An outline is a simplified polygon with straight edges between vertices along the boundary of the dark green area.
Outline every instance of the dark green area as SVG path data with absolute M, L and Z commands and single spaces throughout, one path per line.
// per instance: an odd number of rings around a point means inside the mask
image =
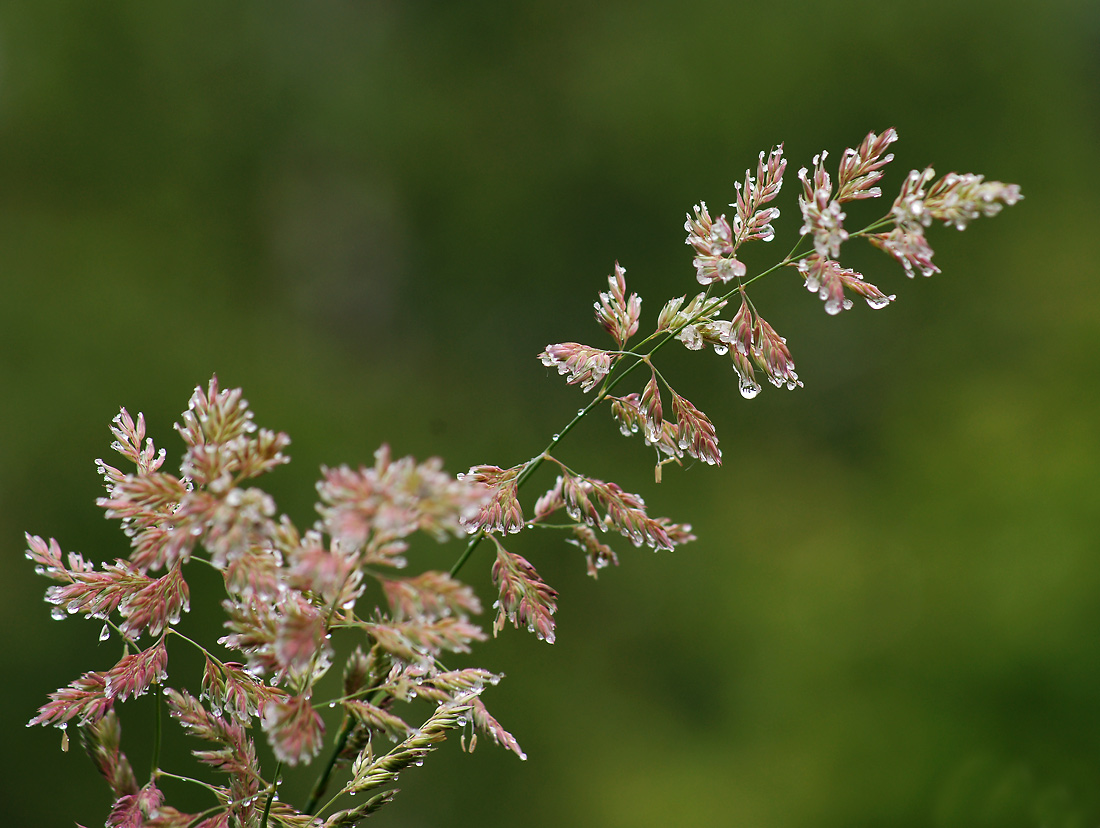
M 699 198 L 720 209 L 759 150 L 785 140 L 790 164 L 776 243 L 750 255 L 762 267 L 787 250 L 799 227 L 794 171 L 824 147 L 833 153 L 893 124 L 901 136 L 886 192 L 925 163 L 1021 184 L 1027 200 L 961 234 L 938 227 L 930 237 L 943 275 L 910 282 L 888 258 L 851 245 L 852 262 L 898 302 L 828 318 L 791 272 L 768 278 L 753 294 L 762 313 L 788 340 L 806 388 L 742 401 L 726 359 L 667 349 L 668 376 L 717 426 L 726 466 L 669 470 L 655 487 L 647 454 L 599 417 L 562 446 L 567 462 L 645 495 L 653 511 L 693 523 L 701 540 L 673 554 L 642 554 L 620 543 L 622 566 L 591 583 L 575 550 L 546 535 L 512 542 L 561 592 L 558 642 L 552 648 L 511 630 L 479 649 L 473 661 L 509 674 L 484 700 L 529 752 L 526 764 L 484 742 L 471 758 L 452 744 L 401 779 L 402 794 L 371 825 L 654 826 L 1084 828 L 1100 821 L 1100 394 L 1100 301 L 1095 239 L 1100 220 L 1100 9 L 1088 0 L 848 2 L 262 2 L 165 4 L 39 0 L 0 7 L 0 616 L 4 629 L 3 824 L 17 826 L 101 825 L 109 804 L 105 787 L 78 748 L 61 755 L 56 730 L 22 728 L 49 691 L 118 658 L 117 643 L 97 643 L 98 624 L 50 621 L 41 580 L 21 554 L 24 529 L 101 560 L 126 554 L 125 540 L 93 504 L 101 489 L 92 460 L 108 455 L 107 423 L 121 405 L 146 412 L 154 439 L 178 457 L 173 424 L 197 382 L 243 386 L 261 424 L 290 432 L 294 462 L 263 483 L 301 525 L 310 522 L 318 465 L 367 462 L 383 440 L 398 454 L 441 455 L 455 472 L 481 462 L 510 465 L 534 454 L 583 402 L 534 357 L 549 341 L 606 342 L 589 309 L 618 258 L 651 326 L 664 300 L 695 289 L 682 215 Z M 127 750 L 144 773 L 149 698 L 122 708 Z M 423 549 L 413 564 L 446 569 L 459 547 Z M 465 572 L 491 604 L 485 548 Z M 186 628 L 214 637 L 197 594 Z M 192 769 L 180 742 L 168 750 L 174 772 Z M 173 673 L 191 656 L 174 647 Z

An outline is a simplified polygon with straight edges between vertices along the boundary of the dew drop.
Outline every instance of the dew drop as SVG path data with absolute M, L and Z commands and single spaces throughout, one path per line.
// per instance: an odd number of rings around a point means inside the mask
M 104 624 L 100 632 L 99 637 L 99 641 L 105 641 L 109 639 L 110 635 L 110 629 L 108 624 Z
M 552 435 L 552 442 L 556 442 L 560 440 L 560 434 L 556 433 Z
M 761 389 L 759 385 L 752 381 L 743 379 L 740 383 L 739 389 L 742 396 L 748 400 L 754 399 L 759 393 Z

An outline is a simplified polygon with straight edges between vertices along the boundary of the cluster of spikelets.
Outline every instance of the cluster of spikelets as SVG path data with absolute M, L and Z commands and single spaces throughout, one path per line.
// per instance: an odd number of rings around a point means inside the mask
M 746 293 L 751 282 L 782 267 L 793 267 L 831 315 L 852 307 L 851 293 L 880 309 L 895 299 L 839 263 L 841 244 L 860 235 L 901 263 L 908 275 L 937 273 L 924 232 L 936 219 L 959 229 L 1020 199 L 1019 187 L 951 173 L 935 181 L 932 169 L 910 172 L 888 214 L 857 232 L 846 230 L 844 203 L 881 196 L 878 186 L 897 134 L 891 128 L 844 152 L 834 186 L 822 152 L 800 178 L 801 241 L 781 262 L 750 279 L 738 255 L 744 242 L 773 240 L 785 165 L 782 146 L 760 154 L 756 172 L 737 184 L 732 219 L 697 204 L 685 225 L 701 294 L 671 298 L 659 312 L 653 333 L 628 350 L 641 325 L 641 298 L 627 289 L 624 269 L 617 264 L 595 306 L 597 320 L 616 342 L 613 350 L 571 342 L 548 345 L 539 358 L 594 398 L 541 453 L 508 469 L 484 464 L 454 478 L 436 461 L 394 460 L 383 446 L 372 468 L 323 469 L 316 525 L 301 533 L 250 480 L 286 462 L 287 435 L 256 428 L 240 390 L 197 389 L 177 429 L 187 448 L 178 475 L 161 471 L 166 454 L 146 438 L 144 420 L 122 412 L 113 421 L 114 449 L 136 468 L 127 473 L 98 460 L 108 494 L 98 502 L 131 540 L 129 557 L 97 567 L 74 552 L 64 556 L 57 542 L 28 535 L 28 554 L 40 572 L 58 582 L 46 591 L 56 618 L 78 613 L 104 621 L 101 639 L 116 633 L 124 647 L 119 661 L 107 670 L 87 673 L 52 695 L 30 724 L 79 725 L 85 745 L 116 796 L 108 828 L 352 827 L 391 800 L 399 773 L 417 764 L 451 732 L 485 734 L 523 758 L 518 743 L 487 711 L 479 696 L 501 676 L 476 668 L 448 670 L 441 659 L 487 637 L 471 617 L 481 612 L 478 597 L 455 577 L 479 543 L 488 538 L 496 551 L 491 574 L 498 592 L 494 635 L 510 623 L 553 643 L 558 594 L 525 558 L 504 548 L 505 538 L 535 526 L 561 529 L 584 554 L 590 576 L 619 558 L 604 537 L 619 534 L 634 545 L 667 551 L 694 539 L 690 526 L 650 516 L 641 496 L 575 470 L 555 456 L 561 437 L 605 401 L 624 435 L 640 433 L 657 455 L 657 480 L 664 465 L 690 458 L 715 466 L 723 459 L 713 422 L 669 384 L 653 362 L 657 351 L 670 341 L 729 357 L 746 399 L 761 392 L 758 376 L 788 390 L 802 386 L 785 339 L 760 315 Z M 123 752 L 116 704 L 153 690 L 187 734 L 207 743 L 194 757 L 223 775 L 224 785 L 201 783 L 217 800 L 202 814 L 183 813 L 165 804 L 157 781 L 179 775 L 158 769 L 140 786 Z M 176 629 L 190 602 L 184 567 L 197 561 L 221 573 L 226 631 L 215 652 Z M 316 760 L 327 740 L 319 707 L 339 707 L 342 721 L 308 802 L 298 811 L 275 796 L 282 769 Z M 410 539 L 417 532 L 439 541 L 465 535 L 467 548 L 451 570 L 405 575 Z M 206 658 L 198 696 L 167 686 L 169 649 L 196 646 Z M 343 685 L 336 697 L 322 698 L 317 686 L 334 661 L 333 632 L 358 639 L 343 666 Z M 556 481 L 524 512 L 519 490 L 547 463 L 556 468 Z M 263 776 L 250 730 L 258 722 L 280 765 Z M 417 698 L 434 706 L 419 728 L 405 721 Z M 335 770 L 347 780 L 335 795 L 321 803 Z M 639 371 L 640 391 L 613 393 Z M 342 796 L 362 795 L 358 805 L 332 810 Z M 737 312 L 721 318 L 734 299 Z
M 761 392 L 760 376 L 776 386 L 791 389 L 802 386 L 786 341 L 758 312 L 746 293 L 750 282 L 787 265 L 798 270 L 805 287 L 823 300 L 825 311 L 833 316 L 852 307 L 851 293 L 879 310 L 896 299 L 839 262 L 841 244 L 861 236 L 902 264 L 907 275 L 938 273 L 924 231 L 936 220 L 961 230 L 979 216 L 991 216 L 1022 198 L 1017 185 L 985 180 L 980 175 L 949 173 L 936 181 L 933 168 L 910 172 L 888 214 L 856 232 L 845 229 L 844 203 L 880 197 L 883 169 L 894 157 L 885 150 L 898 139 L 892 127 L 880 134 L 869 133 L 858 147 L 844 150 L 835 182 L 825 167 L 826 151 L 813 158 L 813 170 L 799 169 L 802 192 L 798 199 L 803 222 L 799 233 L 813 244 L 811 250 L 799 252 L 800 245 L 772 268 L 746 280 L 747 267 L 737 258 L 742 245 L 750 241 L 773 241 L 780 210 L 769 205 L 780 193 L 786 168 L 782 145 L 760 154 L 755 176 L 746 170 L 744 183 L 737 183 L 733 217 L 713 217 L 704 202 L 696 205 L 684 224 L 698 281 L 708 289 L 689 299 L 686 295 L 671 299 L 661 309 L 654 332 L 632 350 L 625 350 L 627 341 L 638 332 L 641 300 L 635 293 L 627 297 L 624 270 L 618 264 L 596 306 L 596 317 L 617 342 L 615 351 L 572 342 L 548 345 L 540 356 L 545 365 L 555 367 L 569 382 L 613 401 L 612 412 L 625 434 L 642 432 L 648 445 L 655 446 L 668 462 L 689 456 L 714 465 L 721 457 L 710 421 L 660 377 L 650 358 L 672 335 L 693 351 L 709 346 L 731 359 L 743 396 L 751 400 Z M 639 363 L 649 368 L 650 379 L 641 392 L 614 397 L 610 392 Z M 673 421 L 664 418 L 661 387 L 671 396 Z M 725 320 L 720 313 L 736 298 L 737 313 Z
M 57 542 L 28 535 L 28 553 L 40 572 L 58 582 L 46 592 L 57 616 L 80 613 L 104 621 L 102 639 L 114 631 L 123 641 L 123 656 L 108 670 L 89 672 L 53 694 L 30 724 L 80 725 L 85 742 L 117 797 L 108 826 L 258 826 L 266 808 L 268 825 L 352 825 L 389 797 L 334 812 L 324 819 L 272 799 L 276 775 L 263 777 L 250 731 L 259 722 L 276 757 L 284 766 L 310 762 L 324 746 L 324 725 L 317 709 L 333 702 L 344 712 L 336 760 L 353 770 L 341 794 L 376 792 L 453 730 L 479 730 L 522 756 L 519 746 L 487 711 L 478 696 L 501 677 L 483 669 L 446 670 L 440 659 L 447 652 L 466 652 L 486 635 L 470 618 L 482 608 L 472 589 L 443 572 L 401 575 L 410 536 L 423 532 L 437 540 L 467 535 L 467 524 L 486 504 L 487 488 L 445 474 L 439 461 L 394 460 L 382 447 L 372 468 L 323 470 L 317 526 L 302 534 L 285 515 L 278 519 L 272 498 L 246 482 L 286 461 L 287 436 L 256 428 L 240 390 L 221 390 L 213 379 L 206 390 L 197 389 L 178 429 L 187 447 L 179 476 L 162 470 L 164 456 L 146 437 L 143 416 L 133 420 L 124 409 L 113 421 L 114 449 L 136 467 L 129 473 L 99 461 L 109 494 L 98 502 L 130 537 L 130 557 L 97 568 L 76 553 L 63 554 Z M 218 800 L 207 815 L 184 813 L 164 804 L 158 785 L 160 772 L 140 788 L 121 748 L 116 704 L 155 688 L 180 727 L 208 745 L 194 753 L 198 760 L 224 774 L 225 784 L 211 787 Z M 190 599 L 185 570 L 200 561 L 222 573 L 226 634 L 215 647 L 199 645 L 176 629 Z M 206 658 L 198 696 L 167 686 L 170 649 L 197 646 Z M 344 666 L 344 682 L 336 699 L 318 698 L 315 689 L 333 661 L 332 633 L 340 629 L 361 638 Z M 396 703 L 424 699 L 435 708 L 425 724 L 413 728 L 395 709 Z M 361 616 L 356 609 L 372 582 L 384 606 Z M 391 750 L 375 752 L 380 737 L 397 743 Z

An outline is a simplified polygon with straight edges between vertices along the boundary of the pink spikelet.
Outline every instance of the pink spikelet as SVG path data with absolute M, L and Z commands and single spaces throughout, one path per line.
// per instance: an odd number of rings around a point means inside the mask
M 883 177 L 882 168 L 894 158 L 893 154 L 884 151 L 899 138 L 894 128 L 889 128 L 879 135 L 870 131 L 858 149 L 847 148 L 844 152 L 839 166 L 836 201 L 842 202 L 860 199 L 875 198 L 881 196 L 881 190 L 873 185 Z
M 555 637 L 555 627 L 553 616 L 557 608 L 557 592 L 543 581 L 531 564 L 520 555 L 508 552 L 497 542 L 497 556 L 492 568 L 492 578 L 499 591 L 499 599 L 495 606 L 498 611 L 493 627 L 494 634 L 502 630 L 506 622 L 510 622 L 517 628 L 525 626 L 539 638 L 553 644 Z
M 672 392 L 672 410 L 675 417 L 680 448 L 690 455 L 710 465 L 721 465 L 722 452 L 719 448 L 715 428 L 709 419 L 689 401 L 675 392 Z
M 102 718 L 112 708 L 113 698 L 107 693 L 105 672 L 88 672 L 69 685 L 49 694 L 50 701 L 39 710 L 37 715 L 28 722 L 28 726 L 43 724 L 53 724 L 64 729 L 69 721 L 75 718 L 82 723 L 95 722 Z
M 263 720 L 263 728 L 278 759 L 291 766 L 308 761 L 320 751 L 323 742 L 324 726 L 320 716 L 313 708 L 308 695 L 300 695 L 267 705 Z
M 608 277 L 609 291 L 599 295 L 599 301 L 595 303 L 596 319 L 614 339 L 621 350 L 626 343 L 638 330 L 642 299 L 633 293 L 628 296 L 626 292 L 625 271 L 616 261 L 613 274 Z
M 605 351 L 573 342 L 548 345 L 539 356 L 544 365 L 548 367 L 556 367 L 560 375 L 567 376 L 567 384 L 580 384 L 583 391 L 588 393 L 603 381 L 611 370 L 612 362 L 612 355 Z
M 162 638 L 157 644 L 142 652 L 124 656 L 105 676 L 104 691 L 109 698 L 124 701 L 129 698 L 143 695 L 152 684 L 161 682 L 167 675 L 168 654 Z
M 505 533 L 516 533 L 524 528 L 525 521 L 518 497 L 518 476 L 523 468 L 522 464 L 505 470 L 495 466 L 483 465 L 470 468 L 468 473 L 458 475 L 459 480 L 480 484 L 488 488 L 489 495 L 488 500 L 474 519 L 468 522 L 468 529 L 472 532 L 480 530 L 488 532 Z
M 781 144 L 767 153 L 760 151 L 755 179 L 747 169 L 743 185 L 739 182 L 735 183 L 736 194 L 736 217 L 734 221 L 734 229 L 736 238 L 735 249 L 745 242 L 758 239 L 767 242 L 774 239 L 776 233 L 771 223 L 781 215 L 778 208 L 763 208 L 763 205 L 775 199 L 780 192 L 787 163 L 783 156 L 783 145 Z

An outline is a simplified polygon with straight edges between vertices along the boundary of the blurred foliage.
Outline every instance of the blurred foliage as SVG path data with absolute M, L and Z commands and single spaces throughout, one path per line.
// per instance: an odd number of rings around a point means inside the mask
M 1090 0 L 869 2 L 410 2 L 371 0 L 162 4 L 44 0 L 0 6 L 0 519 L 4 664 L 6 825 L 64 826 L 106 815 L 107 791 L 78 749 L 60 755 L 56 730 L 21 729 L 50 690 L 112 661 L 117 644 L 97 645 L 97 624 L 51 623 L 39 580 L 20 554 L 24 529 L 101 559 L 124 554 L 123 537 L 98 514 L 94 459 L 108 451 L 107 423 L 120 405 L 145 412 L 158 443 L 179 454 L 172 426 L 193 387 L 212 375 L 244 388 L 261 424 L 291 433 L 294 462 L 265 482 L 287 513 L 308 523 L 318 465 L 365 462 L 383 440 L 401 454 L 442 455 L 450 468 L 525 460 L 581 402 L 533 358 L 548 341 L 603 341 L 589 308 L 617 257 L 650 322 L 665 299 L 694 289 L 681 215 L 699 198 L 721 206 L 756 152 L 784 139 L 793 168 L 893 124 L 902 136 L 887 191 L 924 163 L 1020 183 L 1027 199 L 998 218 L 930 237 L 944 274 L 911 284 L 885 256 L 858 253 L 855 263 L 899 301 L 829 319 L 791 274 L 773 276 L 754 295 L 763 315 L 788 338 L 806 389 L 742 401 L 724 360 L 681 354 L 667 358 L 676 387 L 716 421 L 726 467 L 668 471 L 657 488 L 644 452 L 600 419 L 562 447 L 568 462 L 645 494 L 654 511 L 694 523 L 701 540 L 675 555 L 622 554 L 622 566 L 591 583 L 578 554 L 555 538 L 524 540 L 521 550 L 562 593 L 558 644 L 551 648 L 509 629 L 476 660 L 510 675 L 485 701 L 532 757 L 524 764 L 486 744 L 469 758 L 452 745 L 400 782 L 403 792 L 377 825 L 667 826 L 1087 826 L 1100 819 L 1097 777 L 1100 740 L 1100 478 L 1100 307 L 1093 232 L 1100 221 L 1100 7 Z M 143 763 L 145 700 L 122 708 L 131 758 Z M 790 176 L 776 246 L 755 253 L 781 255 L 799 226 Z M 488 595 L 484 553 L 466 573 Z M 453 550 L 424 552 L 423 566 L 446 567 Z

